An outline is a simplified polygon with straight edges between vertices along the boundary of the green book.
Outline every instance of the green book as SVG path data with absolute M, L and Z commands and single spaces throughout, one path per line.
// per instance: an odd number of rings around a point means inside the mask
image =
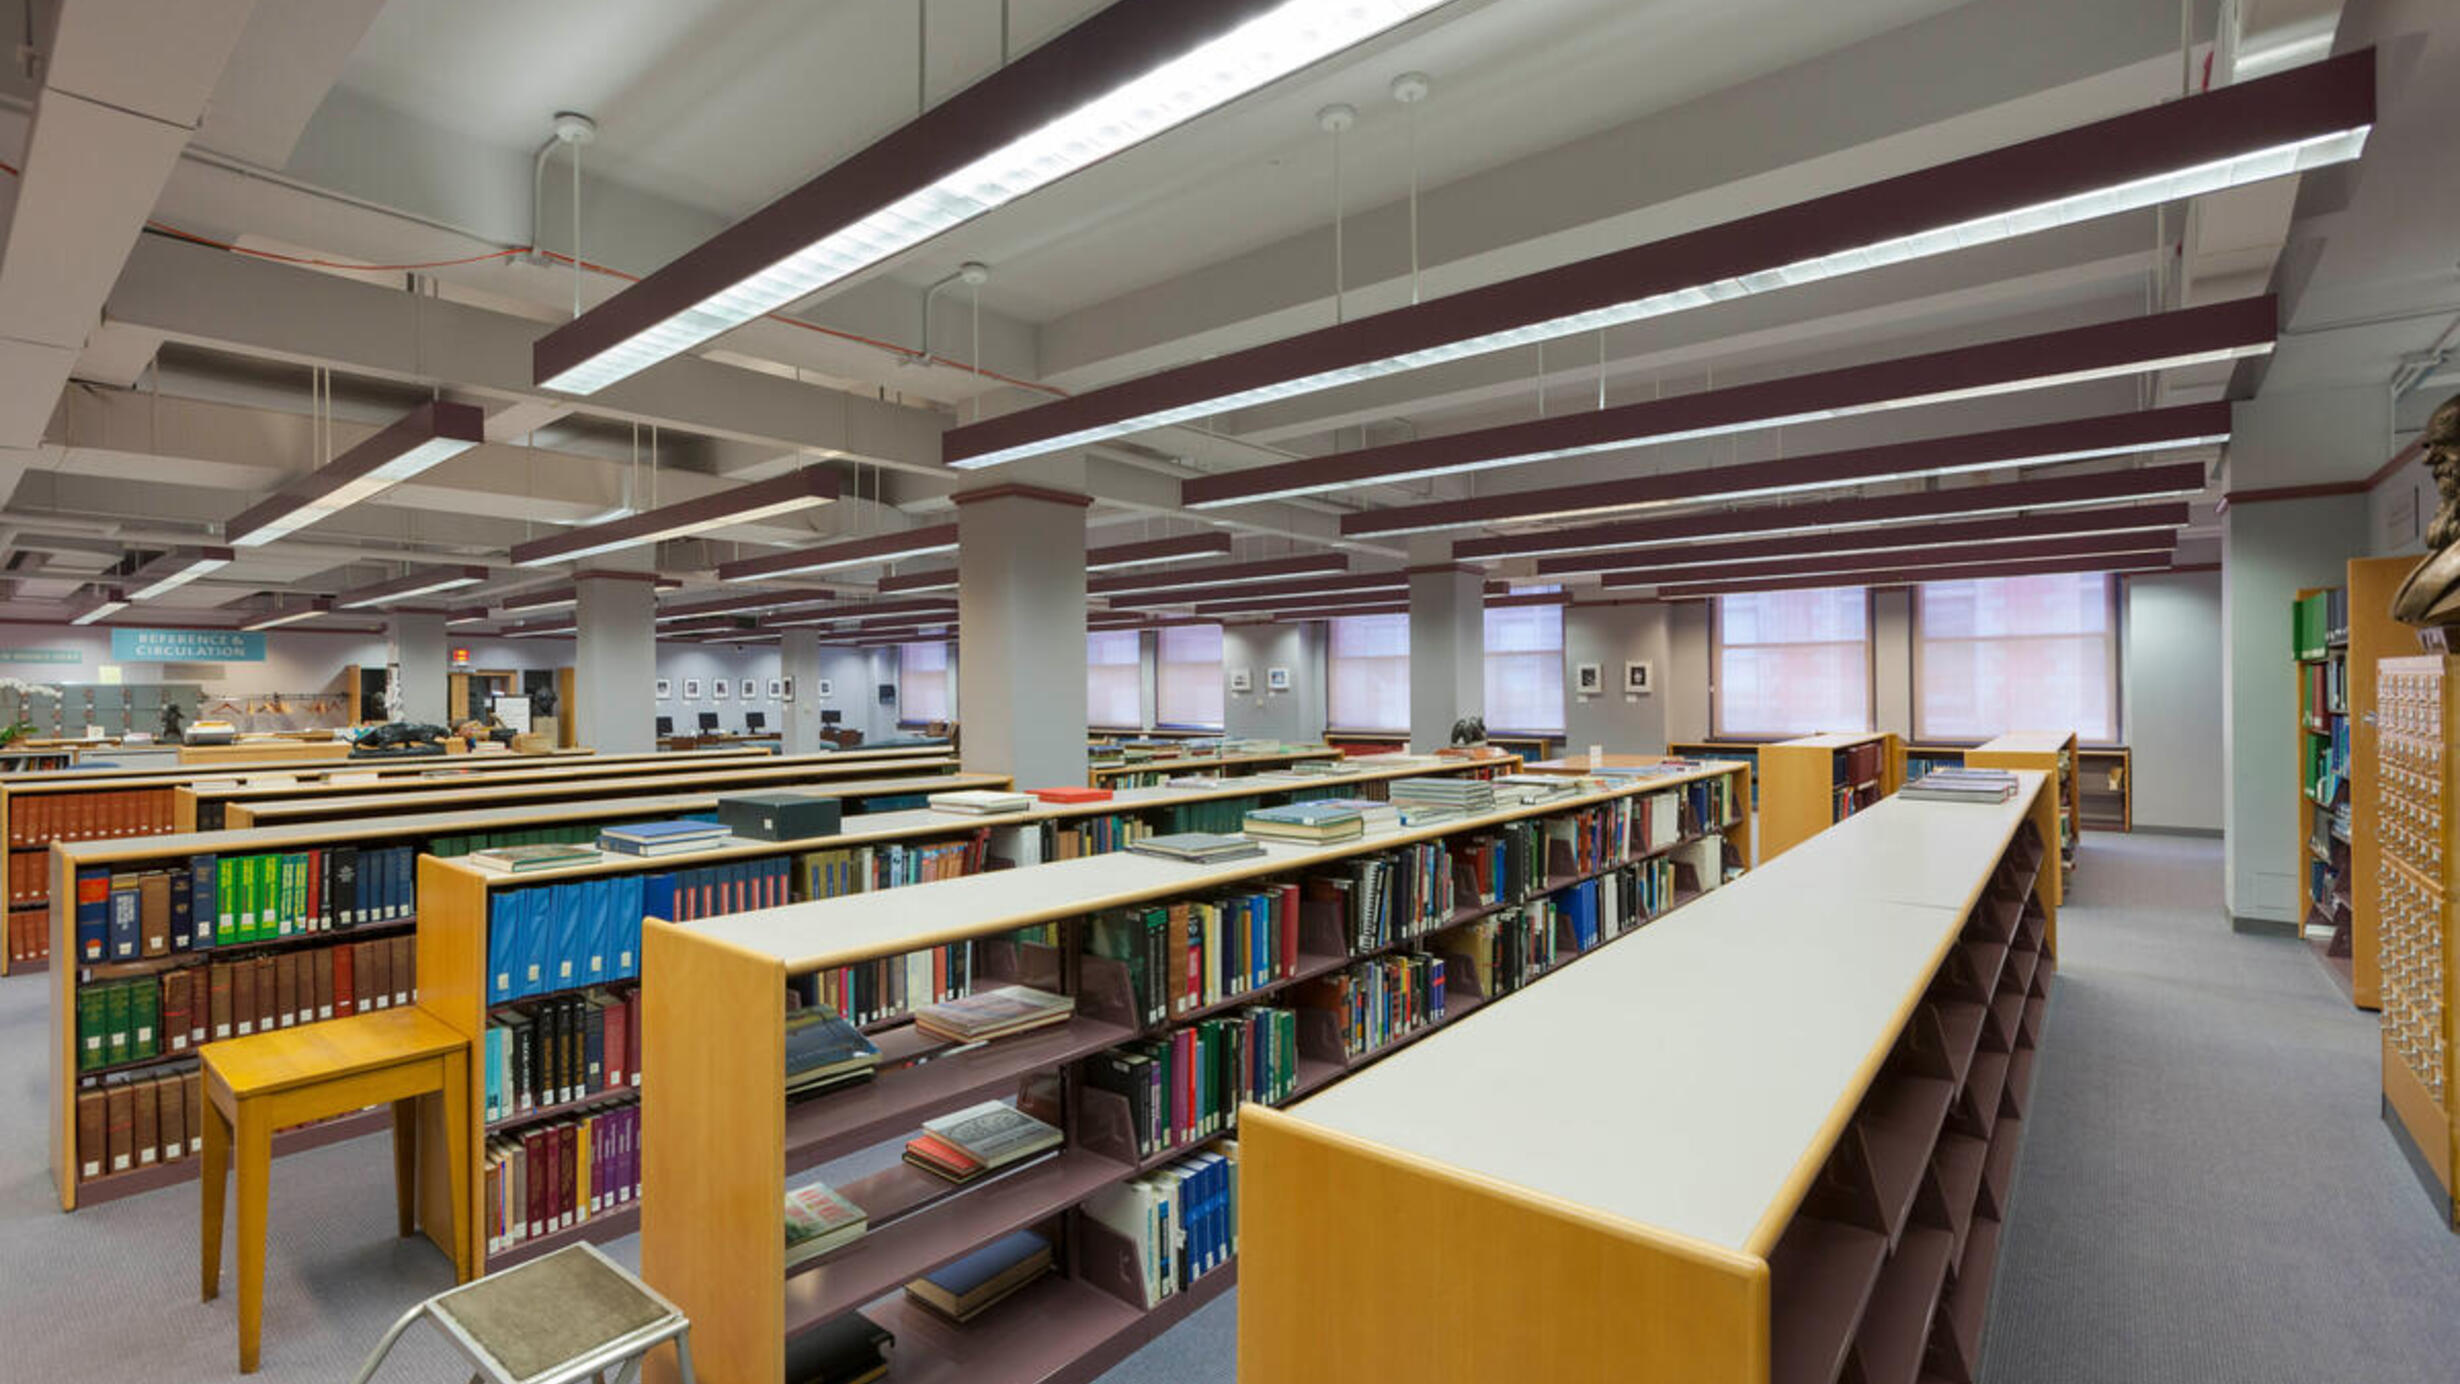
M 275 857 L 260 854 L 248 858 L 248 884 L 249 920 L 243 932 L 243 940 L 256 943 L 271 936 L 272 904 Z
M 257 941 L 269 940 L 279 935 L 279 913 L 281 898 L 281 856 L 268 854 L 258 857 L 257 926 L 254 936 Z
M 217 946 L 234 945 L 239 939 L 239 919 L 241 915 L 241 888 L 239 882 L 241 858 L 224 856 L 216 860 L 216 896 L 217 912 L 214 937 Z
M 105 993 L 98 989 L 90 989 L 79 995 L 77 1008 L 79 1041 L 77 1066 L 81 1071 L 101 1066 L 107 1061 L 106 1052 L 107 1041 Z
M 304 853 L 295 853 L 284 857 L 286 880 L 284 924 L 281 935 L 286 936 L 308 930 L 309 920 L 307 905 L 308 883 L 308 856 Z
M 135 981 L 126 986 L 129 994 L 131 1038 L 129 1055 L 131 1059 L 149 1058 L 158 1055 L 160 1048 L 158 1022 L 159 991 L 151 981 Z
M 123 984 L 115 984 L 106 988 L 103 995 L 104 1066 L 127 1061 L 130 1056 L 130 1021 L 128 987 Z

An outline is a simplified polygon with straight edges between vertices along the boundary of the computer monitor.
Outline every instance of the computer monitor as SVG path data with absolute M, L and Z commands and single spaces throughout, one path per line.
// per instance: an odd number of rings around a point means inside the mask
M 824 710 L 820 714 L 821 722 L 826 725 L 841 724 L 843 712 L 836 710 Z
M 720 724 L 717 712 L 703 711 L 698 713 L 697 720 L 699 729 L 704 732 L 714 732 L 718 730 Z
M 765 713 L 754 711 L 745 713 L 745 724 L 748 732 L 759 732 L 765 727 Z
M 666 715 L 660 715 L 655 718 L 655 725 L 656 733 L 661 736 L 670 736 L 674 734 L 673 717 Z

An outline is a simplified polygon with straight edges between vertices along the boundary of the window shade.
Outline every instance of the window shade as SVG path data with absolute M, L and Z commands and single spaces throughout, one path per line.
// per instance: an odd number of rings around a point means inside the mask
M 1109 728 L 1143 728 L 1141 649 L 1141 633 L 1130 631 L 1092 631 L 1087 633 L 1087 725 Z
M 1714 732 L 1719 735 L 1780 737 L 1870 729 L 1870 657 L 1867 588 L 1851 587 L 1720 596 L 1715 610 Z
M 2084 743 L 2116 743 L 2119 705 L 2116 580 L 2105 572 L 1932 582 L 1917 589 L 1915 730 L 1918 740 L 1984 740 L 2014 730 L 2073 731 Z
M 1561 733 L 1565 726 L 1563 646 L 1563 607 L 1550 605 L 1491 608 L 1484 611 L 1484 721 L 1491 730 Z
M 955 691 L 953 673 L 952 645 L 945 641 L 899 644 L 899 719 L 912 722 L 955 721 Z
M 1409 731 L 1409 623 L 1405 614 L 1339 617 L 1329 621 L 1327 711 L 1331 726 L 1338 730 Z
M 1224 643 L 1221 625 L 1167 627 L 1157 632 L 1156 719 L 1159 724 L 1175 727 L 1221 729 L 1224 725 Z

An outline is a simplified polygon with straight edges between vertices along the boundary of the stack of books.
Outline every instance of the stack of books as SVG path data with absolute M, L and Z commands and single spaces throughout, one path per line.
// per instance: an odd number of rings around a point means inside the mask
M 704 849 L 727 841 L 731 834 L 723 825 L 704 821 L 680 819 L 667 821 L 630 824 L 603 829 L 598 839 L 598 850 L 637 857 L 652 857 Z
M 1315 801 L 1251 810 L 1244 816 L 1244 831 L 1248 836 L 1315 844 L 1347 840 L 1361 836 L 1365 829 L 1364 816 L 1354 808 L 1333 802 Z
M 976 815 L 991 815 L 1026 811 L 1035 806 L 1037 799 L 1031 794 L 986 790 L 957 790 L 928 795 L 926 802 L 932 810 Z
M 1956 768 L 1935 770 L 1900 790 L 1899 797 L 1922 801 L 1994 803 L 2012 799 L 2018 791 L 2018 782 L 2013 771 L 1991 769 Z
M 878 1049 L 852 1024 L 826 1004 L 789 1013 L 785 1021 L 785 1090 L 789 1097 L 813 1094 L 867 1079 L 875 1074 L 881 1057 Z
M 1035 1281 L 1055 1266 L 1050 1241 L 1030 1231 L 1017 1231 L 905 1286 L 908 1297 L 939 1315 L 957 1322 L 967 1321 Z
M 1401 809 L 1392 802 L 1361 798 L 1328 798 L 1313 800 L 1315 806 L 1346 809 L 1358 813 L 1367 829 L 1376 830 L 1402 825 Z
M 576 843 L 542 843 L 535 844 L 498 846 L 471 852 L 465 858 L 469 863 L 483 868 L 510 873 L 519 873 L 560 867 L 595 863 L 601 857 L 596 849 Z
M 1496 794 L 1492 781 L 1469 778 L 1427 776 L 1394 780 L 1390 789 L 1391 801 L 1405 810 L 1412 807 L 1444 808 L 1467 815 L 1490 812 L 1495 808 Z
M 1194 863 L 1211 863 L 1263 855 L 1262 847 L 1242 836 L 1197 832 L 1185 832 L 1146 837 L 1130 842 L 1126 849 L 1133 853 Z
M 1059 1147 L 1063 1137 L 1058 1129 L 1000 1101 L 989 1101 L 924 1122 L 923 1133 L 906 1142 L 904 1160 L 960 1185 Z
M 867 1212 L 822 1181 L 788 1191 L 784 1203 L 785 1263 L 789 1269 L 862 1237 L 867 1229 Z
M 1073 1014 L 1075 998 L 1018 985 L 1009 985 L 916 1009 L 914 1025 L 925 1034 L 951 1042 L 971 1043 L 1003 1037 L 1067 1021 Z
M 1559 775 L 1516 774 L 1501 776 L 1492 781 L 1494 793 L 1498 801 L 1517 801 L 1523 804 L 1535 804 L 1570 795 L 1580 790 L 1581 784 L 1572 777 Z
M 1060 786 L 1032 789 L 1031 796 L 1043 802 L 1060 805 L 1077 805 L 1111 800 L 1113 790 L 1089 787 Z

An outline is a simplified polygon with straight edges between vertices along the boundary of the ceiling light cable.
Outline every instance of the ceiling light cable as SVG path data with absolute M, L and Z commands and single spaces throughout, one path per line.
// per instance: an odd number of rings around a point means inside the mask
M 1317 116 L 1319 127 L 1332 136 L 1334 289 L 1333 302 L 1336 323 L 1346 322 L 1345 303 L 1345 190 L 1343 177 L 1342 134 L 1355 125 L 1357 114 L 1355 108 L 1346 104 L 1336 103 L 1322 108 Z
M 1424 72 L 1408 72 L 1394 79 L 1390 88 L 1394 99 L 1404 105 L 1407 115 L 1407 139 L 1409 175 L 1408 220 L 1410 271 L 1410 302 L 1414 305 L 1421 301 L 1421 266 L 1419 224 L 1420 202 L 1420 173 L 1417 136 L 1417 106 L 1431 94 L 1431 80 Z

